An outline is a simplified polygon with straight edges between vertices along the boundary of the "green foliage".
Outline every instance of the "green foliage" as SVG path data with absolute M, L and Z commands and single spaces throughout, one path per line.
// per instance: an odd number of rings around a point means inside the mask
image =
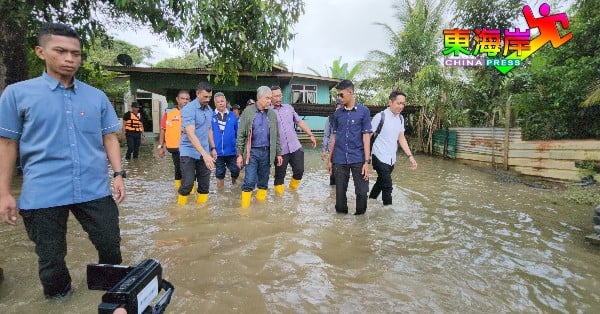
M 465 92 L 459 100 L 464 104 L 463 112 L 466 116 L 462 121 L 467 123 L 463 126 L 473 126 L 478 127 L 496 125 L 500 122 L 495 120 L 499 115 L 510 93 L 510 87 L 519 87 L 510 84 L 514 70 L 505 76 L 492 67 L 473 67 L 462 70 L 467 79 L 467 84 Z M 462 29 L 512 29 L 516 27 L 517 18 L 522 15 L 521 11 L 526 1 L 514 0 L 484 1 L 476 0 L 455 0 L 455 15 L 453 21 L 456 27 Z
M 150 47 L 139 47 L 121 40 L 114 40 L 110 39 L 108 40 L 99 41 L 97 40 L 92 42 L 88 48 L 84 49 L 85 57 L 84 62 L 102 65 L 119 65 L 116 57 L 120 54 L 127 54 L 133 59 L 133 65 L 137 65 L 142 64 L 144 59 L 151 57 L 152 52 Z
M 411 82 L 424 66 L 438 64 L 437 60 L 440 44 L 439 38 L 442 22 L 442 15 L 448 6 L 448 1 L 442 0 L 438 1 L 432 0 L 404 0 L 400 3 L 396 3 L 393 7 L 396 11 L 396 17 L 400 24 L 400 31 L 394 31 L 389 25 L 382 23 L 376 23 L 384 28 L 388 36 L 391 53 L 379 50 L 369 51 L 368 61 L 364 65 L 375 75 L 383 86 L 393 86 L 399 81 Z
M 162 68 L 187 69 L 201 68 L 206 68 L 209 62 L 205 56 L 200 55 L 196 52 L 189 52 L 182 57 L 178 57 L 165 59 L 158 62 L 153 67 Z
M 597 188 L 593 190 L 593 187 L 588 187 L 572 186 L 567 188 L 563 194 L 564 198 L 575 203 L 582 205 L 596 206 L 596 205 L 600 204 L 600 192 Z
M 147 27 L 157 34 L 164 36 L 167 40 L 197 49 L 211 60 L 211 65 L 218 75 L 217 80 L 237 82 L 237 77 L 242 69 L 256 72 L 270 70 L 275 53 L 280 49 L 285 49 L 292 37 L 291 29 L 304 11 L 304 0 L 248 0 L 242 1 L 202 0 L 174 1 L 170 0 L 149 0 L 145 1 L 123 0 L 112 1 L 94 0 L 71 1 L 65 0 L 41 1 L 0 1 L 0 11 L 4 13 L 3 19 L 28 30 L 25 37 L 4 27 L 0 28 L 0 39 L 17 40 L 25 40 L 31 47 L 35 41 L 35 32 L 42 22 L 50 21 L 67 23 L 75 26 L 79 31 L 86 46 L 97 40 L 101 42 L 107 39 L 106 26 L 133 28 Z M 3 59 L 16 60 L 20 58 L 10 57 Z
M 573 39 L 557 49 L 547 46 L 533 55 L 531 63 L 528 67 L 518 71 L 528 71 L 529 77 L 525 80 L 526 90 L 518 92 L 514 107 L 522 127 L 524 136 L 528 139 L 571 139 L 600 138 L 600 106 L 582 106 L 586 98 L 600 80 L 600 55 L 596 54 L 600 46 L 600 39 L 598 35 L 600 31 L 600 2 L 590 0 L 583 0 L 578 2 L 575 8 L 576 12 L 570 19 L 570 30 L 573 34 Z
M 517 19 L 521 14 L 521 10 L 527 2 L 520 0 L 498 0 L 492 1 L 470 0 L 455 0 L 456 10 L 454 19 L 454 23 L 461 28 L 468 29 L 504 29 L 514 28 Z

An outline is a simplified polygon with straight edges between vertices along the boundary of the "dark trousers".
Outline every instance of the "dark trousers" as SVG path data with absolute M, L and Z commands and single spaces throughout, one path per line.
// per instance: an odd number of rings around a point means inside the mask
M 389 165 L 380 161 L 375 155 L 372 155 L 372 160 L 373 168 L 377 173 L 377 179 L 370 192 L 369 198 L 376 199 L 382 191 L 383 205 L 392 205 L 392 196 L 393 184 L 391 174 L 394 168 L 394 165 Z
M 209 190 L 211 171 L 206 166 L 202 158 L 196 159 L 182 155 L 180 158 L 180 167 L 182 174 L 182 181 L 178 193 L 185 196 L 189 195 L 196 180 L 198 184 L 197 191 L 200 194 L 208 194 Z
M 229 169 L 231 176 L 231 178 L 235 179 L 239 177 L 240 171 L 237 165 L 237 155 L 232 155 L 228 156 L 218 156 L 216 161 L 215 168 L 215 177 L 220 180 L 225 179 L 226 169 Z
M 168 150 L 171 154 L 174 167 L 174 176 L 175 180 L 180 180 L 182 179 L 182 175 L 180 165 L 180 154 L 178 149 L 168 149 Z
M 71 278 L 65 262 L 67 251 L 66 235 L 69 212 L 72 212 L 83 228 L 88 234 L 89 238 L 98 252 L 98 263 L 111 264 L 120 264 L 122 260 L 120 248 L 120 236 L 118 208 L 111 195 L 100 199 L 83 203 L 31 210 L 20 210 L 29 239 L 35 243 L 35 250 L 38 257 L 39 276 L 46 297 L 51 297 L 61 295 L 67 292 L 71 286 Z
M 268 185 L 268 180 L 270 172 L 270 152 L 268 148 L 252 148 L 250 154 L 250 161 L 245 167 L 245 173 L 244 182 L 242 186 L 242 191 L 248 192 L 253 191 L 256 186 L 260 189 L 267 189 Z
M 336 205 L 335 203 L 336 212 L 343 213 L 348 213 L 347 198 L 346 194 L 350 176 L 350 171 L 352 174 L 355 189 L 356 199 L 356 215 L 360 215 L 366 213 L 367 203 L 367 195 L 369 191 L 368 180 L 363 178 L 362 171 L 363 163 L 357 163 L 353 164 L 333 164 L 333 172 L 335 177 L 336 189 Z
M 275 165 L 274 185 L 283 185 L 286 173 L 288 164 L 292 167 L 292 178 L 297 180 L 301 180 L 303 175 L 304 169 L 304 153 L 302 147 L 295 152 L 282 155 L 282 159 L 283 161 L 281 166 Z
M 127 150 L 125 158 L 128 160 L 132 158 L 132 154 L 134 159 L 138 158 L 139 154 L 139 150 L 141 143 L 141 137 L 142 133 L 140 132 L 134 132 L 126 131 Z

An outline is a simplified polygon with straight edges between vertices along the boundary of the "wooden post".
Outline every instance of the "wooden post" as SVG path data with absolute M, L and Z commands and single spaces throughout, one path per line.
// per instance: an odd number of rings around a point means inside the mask
M 509 170 L 509 165 L 508 161 L 509 155 L 509 144 L 510 136 L 511 114 L 511 109 L 510 111 L 511 104 L 511 100 L 512 94 L 508 99 L 506 105 L 506 121 L 505 126 L 504 147 L 504 160 L 505 170 Z

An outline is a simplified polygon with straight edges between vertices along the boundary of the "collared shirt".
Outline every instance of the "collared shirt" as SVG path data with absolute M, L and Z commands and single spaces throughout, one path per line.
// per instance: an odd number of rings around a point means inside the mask
M 180 151 L 180 156 L 190 157 L 196 159 L 201 159 L 200 152 L 194 148 L 185 131 L 186 126 L 194 125 L 195 129 L 195 134 L 199 140 L 204 150 L 208 153 L 210 153 L 210 149 L 208 139 L 208 132 L 212 117 L 213 111 L 208 105 L 204 107 L 201 106 L 197 98 L 181 109 L 182 123 L 182 132 L 179 149 Z
M 227 118 L 230 112 L 226 109 L 227 110 L 223 113 L 222 113 L 216 109 L 214 111 L 215 116 L 217 120 L 218 126 L 220 131 L 223 132 L 225 129 Z
M 373 149 L 372 154 L 376 156 L 380 161 L 389 165 L 395 165 L 398 146 L 398 141 L 399 135 L 405 131 L 404 124 L 404 120 L 402 114 L 394 115 L 388 108 L 381 112 L 381 114 L 385 114 L 384 122 L 380 133 L 377 137 L 373 145 Z M 373 117 L 372 124 L 376 130 L 381 120 L 380 114 L 378 114 Z
M 268 117 L 268 109 L 263 110 L 262 112 L 258 109 L 258 105 L 255 105 L 257 112 L 252 124 L 252 132 L 251 147 L 266 147 L 270 146 L 270 131 Z
M 321 151 L 322 153 L 329 152 L 329 148 L 330 140 L 332 132 L 332 127 L 331 123 L 333 119 L 333 114 L 329 116 L 328 116 L 325 124 L 322 142 L 322 147 Z
M 364 148 L 362 135 L 366 133 L 372 133 L 369 109 L 363 105 L 357 102 L 353 108 L 349 110 L 344 107 L 335 112 L 332 126 L 335 137 L 334 151 L 332 157 L 332 162 L 336 164 L 346 164 L 363 163 L 365 160 Z
M 301 119 L 292 106 L 288 104 L 283 104 L 279 107 L 271 106 L 274 110 L 277 115 L 278 120 L 280 144 L 282 149 L 282 155 L 284 155 L 295 152 L 302 147 L 301 143 L 298 139 L 295 127 L 295 125 L 302 121 Z
M 75 79 L 72 87 L 66 88 L 55 79 L 44 72 L 42 76 L 7 86 L 0 98 L 0 136 L 19 141 L 20 159 L 24 174 L 22 188 L 18 203 L 20 209 L 27 210 L 82 203 L 111 195 L 109 182 L 107 157 L 103 142 L 103 136 L 121 130 L 121 125 L 111 103 L 103 92 Z

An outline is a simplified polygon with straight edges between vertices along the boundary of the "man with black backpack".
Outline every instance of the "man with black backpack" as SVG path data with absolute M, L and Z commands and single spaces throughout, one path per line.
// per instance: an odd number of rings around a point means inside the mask
M 395 90 L 390 93 L 389 100 L 389 108 L 388 108 L 374 116 L 371 123 L 376 129 L 372 141 L 372 162 L 373 168 L 377 173 L 378 177 L 369 194 L 369 198 L 376 200 L 381 192 L 382 194 L 383 205 L 392 205 L 392 193 L 393 185 L 391 175 L 396 159 L 396 153 L 399 144 L 411 163 L 411 169 L 416 171 L 417 163 L 411 152 L 407 141 L 404 135 L 405 128 L 403 116 L 400 114 L 404 108 L 406 101 L 406 94 L 400 91 Z

